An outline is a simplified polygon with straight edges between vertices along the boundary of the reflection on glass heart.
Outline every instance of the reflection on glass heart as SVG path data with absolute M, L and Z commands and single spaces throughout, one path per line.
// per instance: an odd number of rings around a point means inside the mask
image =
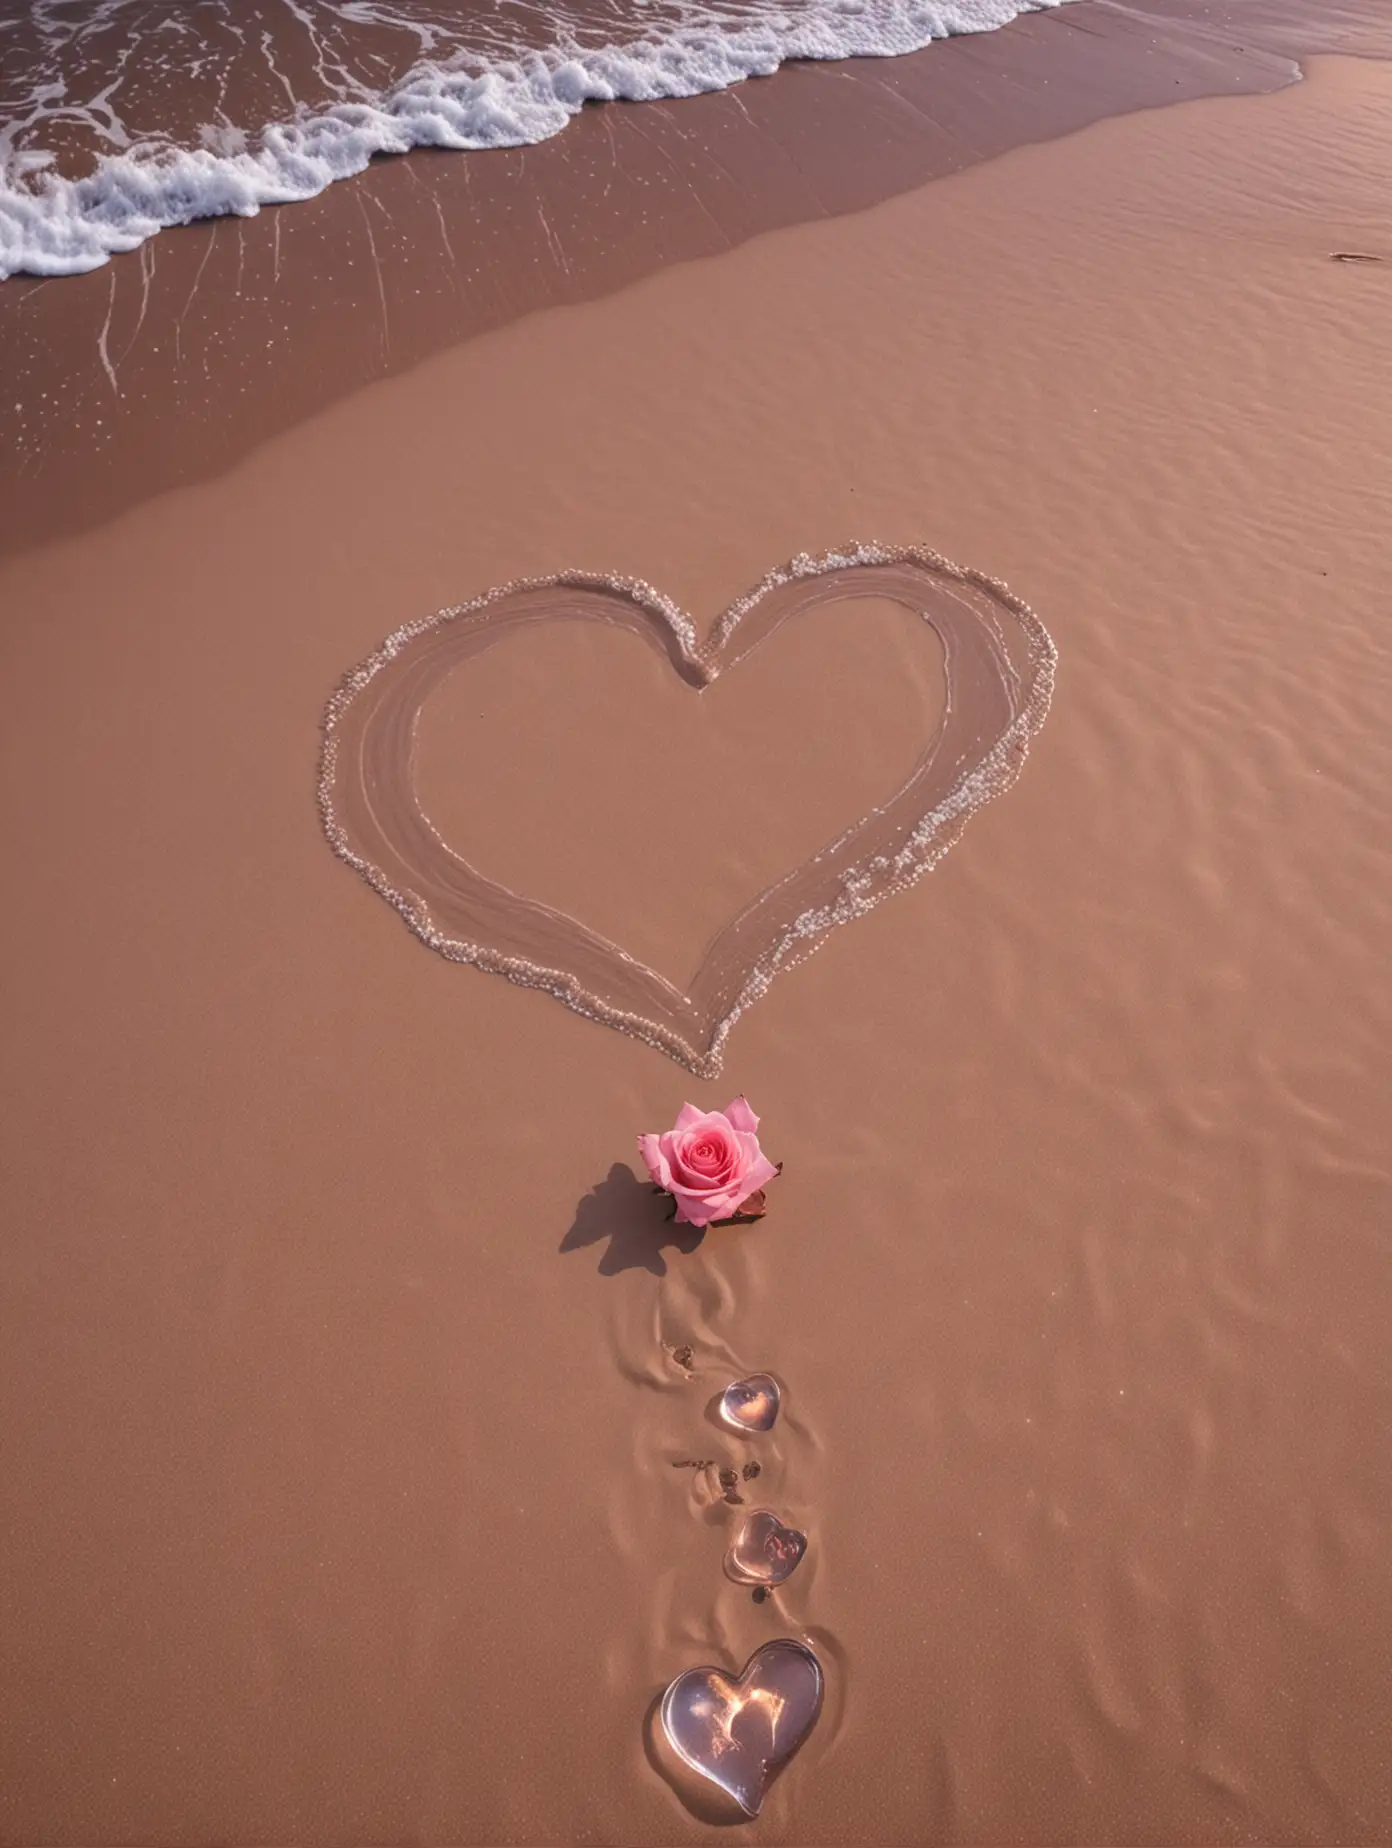
M 726 1556 L 726 1570 L 730 1577 L 742 1583 L 768 1586 L 782 1584 L 798 1566 L 806 1550 L 808 1540 L 803 1533 L 783 1525 L 775 1514 L 767 1510 L 757 1510 L 747 1517 Z
M 578 1013 L 647 1042 L 705 1079 L 719 1074 L 726 1038 L 740 1015 L 832 932 L 910 886 L 942 859 L 975 811 L 1011 786 L 1049 707 L 1057 650 L 1037 616 L 998 580 L 954 564 L 925 548 L 859 543 L 819 557 L 801 555 L 775 570 L 726 610 L 703 640 L 690 616 L 648 584 L 627 577 L 570 572 L 546 579 L 518 580 L 400 628 L 346 676 L 324 712 L 319 807 L 330 845 L 442 956 L 548 992 Z M 643 637 L 694 692 L 711 687 L 787 621 L 806 611 L 864 598 L 885 598 L 919 616 L 945 663 L 947 708 L 925 718 L 920 756 L 907 782 L 801 866 L 773 884 L 720 931 L 685 990 L 576 919 L 490 880 L 450 848 L 421 805 L 415 781 L 417 717 L 434 690 L 471 658 L 540 622 L 598 621 Z
M 670 1682 L 661 1702 L 661 1723 L 667 1741 L 688 1766 L 720 1787 L 751 1817 L 759 1814 L 769 1783 L 806 1740 L 821 1713 L 824 1674 L 814 1652 L 790 1639 L 779 1639 L 762 1646 L 749 1660 L 737 1681 L 711 1666 L 690 1669 Z
M 729 1385 L 722 1395 L 719 1407 L 721 1419 L 732 1429 L 746 1433 L 764 1433 L 772 1429 L 778 1416 L 781 1403 L 781 1390 L 776 1380 L 768 1373 L 755 1373 Z

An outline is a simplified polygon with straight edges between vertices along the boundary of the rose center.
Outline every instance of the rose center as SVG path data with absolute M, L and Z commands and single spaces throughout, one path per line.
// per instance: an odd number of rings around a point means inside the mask
M 723 1173 L 732 1160 L 731 1152 L 720 1138 L 705 1137 L 690 1145 L 686 1151 L 686 1161 L 689 1168 L 704 1176 L 713 1176 Z

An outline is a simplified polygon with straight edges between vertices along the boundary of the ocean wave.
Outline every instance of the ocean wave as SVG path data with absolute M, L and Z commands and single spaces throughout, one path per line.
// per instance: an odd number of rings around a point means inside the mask
M 77 27 L 57 0 L 33 0 L 30 70 L 20 83 L 9 77 L 0 134 L 0 274 L 65 275 L 91 270 L 170 226 L 309 198 L 364 169 L 374 157 L 425 147 L 478 150 L 533 144 L 556 135 L 586 103 L 684 98 L 771 74 L 787 60 L 899 56 L 948 35 L 994 30 L 1023 14 L 1065 4 L 1067 0 L 808 0 L 803 4 L 694 7 L 630 0 L 626 16 L 611 5 L 585 19 L 531 11 L 513 43 L 502 37 L 499 16 L 356 0 L 288 0 L 270 23 L 261 8 L 228 17 L 229 43 L 218 52 L 244 83 L 247 60 L 257 60 L 288 106 L 283 118 L 238 123 L 228 112 L 226 72 L 205 120 L 180 139 L 160 122 L 161 71 L 171 104 L 207 61 L 186 14 L 123 0 L 103 0 Z M 279 32 L 294 34 L 312 101 L 297 95 L 292 59 L 276 59 Z M 74 132 L 89 137 L 87 171 L 64 172 L 58 144 L 70 151 Z M 383 43 L 416 52 L 399 76 L 382 81 Z M 122 114 L 133 71 L 144 72 L 141 122 Z M 343 56 L 343 36 L 358 30 L 372 53 Z M 593 43 L 597 20 L 607 35 Z

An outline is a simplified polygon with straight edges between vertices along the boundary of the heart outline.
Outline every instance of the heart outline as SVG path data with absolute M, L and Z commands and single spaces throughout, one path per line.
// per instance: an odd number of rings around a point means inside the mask
M 972 813 L 1013 784 L 1051 703 L 1058 651 L 1039 617 L 1001 581 L 953 563 L 927 547 L 857 543 L 817 556 L 802 554 L 770 572 L 719 616 L 703 643 L 690 615 L 643 579 L 577 571 L 516 580 L 398 628 L 340 681 L 323 715 L 318 790 L 321 823 L 333 851 L 395 908 L 415 934 L 441 956 L 550 993 L 573 1011 L 652 1045 L 700 1078 L 718 1076 L 727 1037 L 742 1013 L 787 969 L 806 959 L 836 929 L 917 882 L 953 845 Z M 882 593 L 910 608 L 937 631 L 947 657 L 948 704 L 908 782 L 801 866 L 766 888 L 720 932 L 685 992 L 574 918 L 489 881 L 445 842 L 419 806 L 411 780 L 416 719 L 438 678 L 515 627 L 561 615 L 601 619 L 644 635 L 692 689 L 703 690 L 800 609 L 868 594 L 857 581 L 878 571 L 892 586 Z M 916 792 L 951 738 L 953 646 L 974 673 L 992 657 L 1009 720 L 998 733 L 946 763 L 951 781 Z M 508 928 L 520 936 L 525 927 L 550 930 L 574 967 L 505 950 Z M 821 902 L 806 904 L 779 929 L 755 928 L 804 887 L 823 862 Z M 860 856 L 856 848 L 892 820 L 890 845 Z M 451 931 L 437 923 L 430 900 L 464 920 Z M 625 981 L 649 1011 L 614 1004 Z M 491 943 L 476 933 L 478 917 L 493 926 Z M 936 615 L 922 601 L 931 592 L 943 601 Z M 753 938 L 753 952 L 739 948 L 739 933 Z M 934 796 L 922 815 L 915 804 Z

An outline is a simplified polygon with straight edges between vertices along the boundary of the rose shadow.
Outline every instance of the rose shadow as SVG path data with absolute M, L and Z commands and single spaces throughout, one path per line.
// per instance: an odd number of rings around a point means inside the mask
M 579 1201 L 572 1224 L 558 1247 L 561 1254 L 596 1244 L 607 1237 L 610 1242 L 598 1265 L 599 1275 L 612 1276 L 641 1267 L 660 1278 L 668 1271 L 662 1252 L 669 1247 L 685 1255 L 695 1252 L 704 1238 L 704 1229 L 672 1221 L 670 1200 L 639 1179 L 627 1165 L 615 1162 L 608 1175 Z

